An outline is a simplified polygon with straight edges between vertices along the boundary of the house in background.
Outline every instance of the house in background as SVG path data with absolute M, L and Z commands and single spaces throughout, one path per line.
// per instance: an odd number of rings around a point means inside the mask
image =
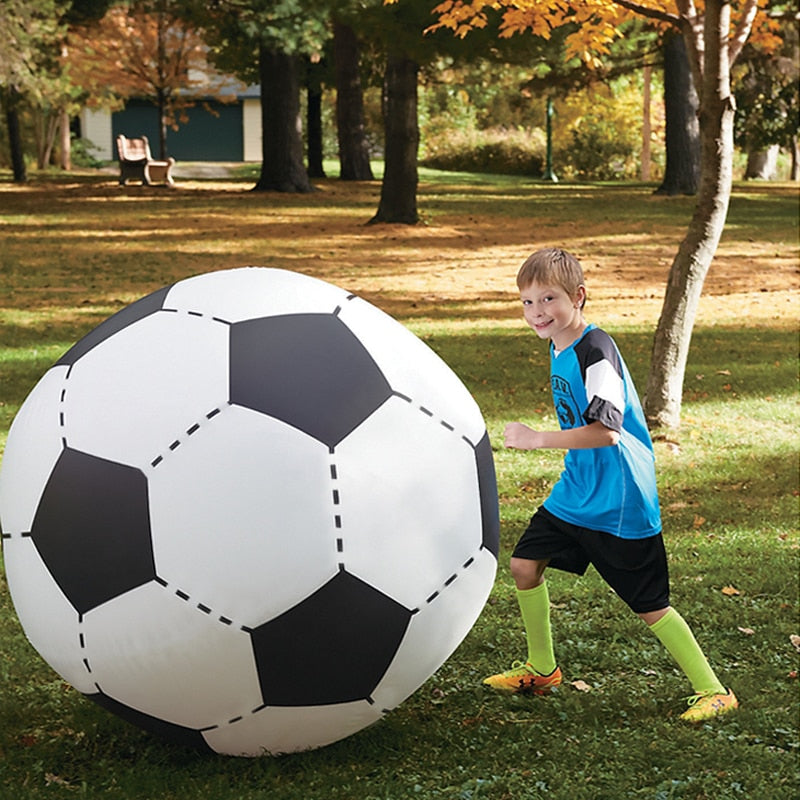
M 181 161 L 257 162 L 262 160 L 260 86 L 249 86 L 242 91 L 235 92 L 235 100 L 227 104 L 213 99 L 199 99 L 195 105 L 182 111 L 189 119 L 176 130 L 167 129 L 167 155 Z M 80 115 L 80 136 L 92 143 L 91 154 L 100 160 L 111 161 L 118 159 L 114 143 L 119 134 L 129 137 L 147 136 L 154 156 L 158 158 L 159 125 L 157 107 L 149 100 L 129 99 L 122 110 L 112 112 L 85 108 Z

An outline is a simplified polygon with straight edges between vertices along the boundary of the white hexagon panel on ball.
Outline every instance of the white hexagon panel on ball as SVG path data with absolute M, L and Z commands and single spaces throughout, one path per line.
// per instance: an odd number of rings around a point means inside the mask
M 0 522 L 8 583 L 23 629 L 43 658 L 76 689 L 126 720 L 175 741 L 231 755 L 279 754 L 327 745 L 370 725 L 408 697 L 445 662 L 473 626 L 490 592 L 496 572 L 499 526 L 494 465 L 485 423 L 473 398 L 450 368 L 416 336 L 374 306 L 326 282 L 284 270 L 250 267 L 203 274 L 164 288 L 119 311 L 78 342 L 41 378 L 12 423 L 0 474 Z

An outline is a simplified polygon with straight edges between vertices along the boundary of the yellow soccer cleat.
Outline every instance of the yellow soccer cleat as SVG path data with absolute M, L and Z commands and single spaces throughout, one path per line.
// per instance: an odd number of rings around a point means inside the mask
M 510 693 L 528 693 L 540 695 L 549 693 L 561 683 L 562 677 L 560 668 L 556 667 L 553 672 L 545 676 L 538 674 L 528 663 L 517 661 L 512 663 L 511 669 L 491 676 L 484 679 L 483 684 L 497 690 Z
M 701 722 L 729 712 L 738 708 L 738 701 L 732 690 L 728 689 L 725 694 L 697 694 L 688 698 L 689 709 L 680 715 L 681 719 L 691 722 Z

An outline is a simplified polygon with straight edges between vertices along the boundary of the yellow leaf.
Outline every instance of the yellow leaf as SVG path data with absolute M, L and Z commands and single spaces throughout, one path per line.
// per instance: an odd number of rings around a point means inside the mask
M 796 648 L 800 653 L 800 638 L 797 634 L 793 634 L 789 636 L 791 644 Z
M 571 681 L 571 685 L 578 690 L 583 692 L 587 692 L 591 691 L 591 687 L 587 683 L 582 680 Z
M 738 626 L 738 630 L 744 634 L 747 635 L 754 635 L 755 633 L 754 629 Z
M 724 595 L 729 596 L 736 596 L 740 595 L 740 591 L 732 586 L 724 586 L 721 591 Z

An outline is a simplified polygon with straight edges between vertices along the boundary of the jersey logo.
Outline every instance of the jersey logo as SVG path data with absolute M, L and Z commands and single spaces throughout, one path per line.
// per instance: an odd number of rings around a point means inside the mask
M 580 415 L 578 408 L 571 391 L 569 383 L 566 380 L 554 374 L 551 378 L 551 388 L 556 412 L 562 428 L 571 428 L 575 427 Z

